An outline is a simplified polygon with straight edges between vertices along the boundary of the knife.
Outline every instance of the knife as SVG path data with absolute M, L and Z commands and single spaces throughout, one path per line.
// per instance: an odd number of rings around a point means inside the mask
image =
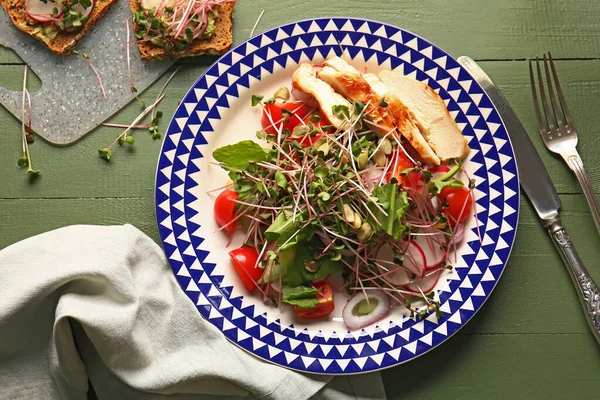
M 596 340 L 600 343 L 600 290 L 586 269 L 561 222 L 559 214 L 561 203 L 555 188 L 541 160 L 521 122 L 499 90 L 477 63 L 470 58 L 462 55 L 457 60 L 481 86 L 490 98 L 498 111 L 507 129 L 515 153 L 518 169 L 518 174 L 521 186 L 540 218 L 543 225 L 548 231 L 567 268 L 575 286 L 589 326 Z

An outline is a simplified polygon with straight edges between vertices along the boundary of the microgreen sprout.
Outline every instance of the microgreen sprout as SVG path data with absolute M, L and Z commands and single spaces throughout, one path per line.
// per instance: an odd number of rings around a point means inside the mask
M 100 76 L 94 65 L 92 63 L 88 54 L 84 52 L 80 52 L 74 49 L 73 48 L 72 53 L 72 54 L 81 56 L 85 59 L 93 71 L 96 76 L 97 79 L 103 96 L 106 101 L 108 101 L 108 98 L 106 94 L 105 89 Z
M 19 167 L 23 168 L 27 167 L 26 174 L 38 175 L 40 171 L 33 168 L 31 156 L 29 148 L 29 144 L 27 139 L 25 117 L 25 105 L 28 91 L 27 90 L 27 84 L 28 66 L 25 64 L 24 71 L 22 98 L 21 123 L 22 143 L 22 149 L 23 153 L 22 157 L 18 159 L 17 163 Z M 31 114 L 31 107 L 29 110 L 29 114 Z
M 112 156 L 112 149 L 117 143 L 122 144 L 126 142 L 132 146 L 135 140 L 132 136 L 127 136 L 128 132 L 153 109 L 158 105 L 165 95 L 163 93 L 153 104 L 149 106 L 122 132 L 108 147 L 98 150 L 100 157 L 108 161 L 109 161 Z

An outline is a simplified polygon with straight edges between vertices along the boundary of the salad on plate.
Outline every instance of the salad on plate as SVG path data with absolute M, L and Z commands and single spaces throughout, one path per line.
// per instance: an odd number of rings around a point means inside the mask
M 217 164 L 228 172 L 229 179 L 214 202 L 214 216 L 220 230 L 231 235 L 240 229 L 245 232 L 243 247 L 229 251 L 233 267 L 248 290 L 258 292 L 265 301 L 277 307 L 294 307 L 297 318 L 306 320 L 328 317 L 336 307 L 341 307 L 343 321 L 349 330 L 359 329 L 386 318 L 392 307 L 404 307 L 411 316 L 422 318 L 432 311 L 441 314 L 434 290 L 443 271 L 452 268 L 457 247 L 463 238 L 467 221 L 473 214 L 473 183 L 463 168 L 463 161 L 470 151 L 467 142 L 438 94 L 424 83 L 391 71 L 383 71 L 377 75 L 360 72 L 341 58 L 332 56 L 321 65 L 301 64 L 293 74 L 291 89 L 283 86 L 271 96 L 253 95 L 250 106 L 263 108 L 256 140 L 245 140 L 216 149 L 212 154 Z M 344 290 L 352 296 L 345 304 L 335 304 L 333 294 Z M 417 300 L 425 306 L 417 308 L 413 305 Z

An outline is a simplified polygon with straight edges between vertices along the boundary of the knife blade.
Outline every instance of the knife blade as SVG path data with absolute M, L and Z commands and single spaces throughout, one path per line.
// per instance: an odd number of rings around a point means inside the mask
M 534 146 L 521 122 L 502 94 L 484 71 L 480 68 L 478 64 L 469 57 L 461 56 L 458 61 L 482 87 L 494 104 L 500 114 L 505 125 L 512 143 L 517 163 L 518 174 L 521 186 L 542 220 L 548 221 L 557 216 L 561 203 L 556 190 Z
M 560 200 L 547 172 L 524 127 L 502 94 L 483 70 L 471 59 L 465 56 L 460 56 L 458 61 L 482 87 L 494 104 L 500 115 L 506 127 L 512 143 L 517 163 L 519 177 L 521 186 L 540 217 L 561 257 L 575 286 L 589 327 L 596 340 L 600 345 L 600 289 L 594 281 L 585 267 L 560 220 L 559 211 L 561 205 Z

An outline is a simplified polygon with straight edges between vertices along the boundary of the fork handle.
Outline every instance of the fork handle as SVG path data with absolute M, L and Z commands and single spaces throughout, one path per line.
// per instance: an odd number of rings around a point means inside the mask
M 600 290 L 588 272 L 580 258 L 559 218 L 555 216 L 552 220 L 545 222 L 545 224 L 554 244 L 559 251 L 562 259 L 567 267 L 570 276 L 575 286 L 588 324 L 596 340 L 600 343 Z
M 576 176 L 582 189 L 595 223 L 598 232 L 600 235 L 600 206 L 583 166 L 583 163 L 579 155 L 576 153 L 565 157 L 565 160 Z

